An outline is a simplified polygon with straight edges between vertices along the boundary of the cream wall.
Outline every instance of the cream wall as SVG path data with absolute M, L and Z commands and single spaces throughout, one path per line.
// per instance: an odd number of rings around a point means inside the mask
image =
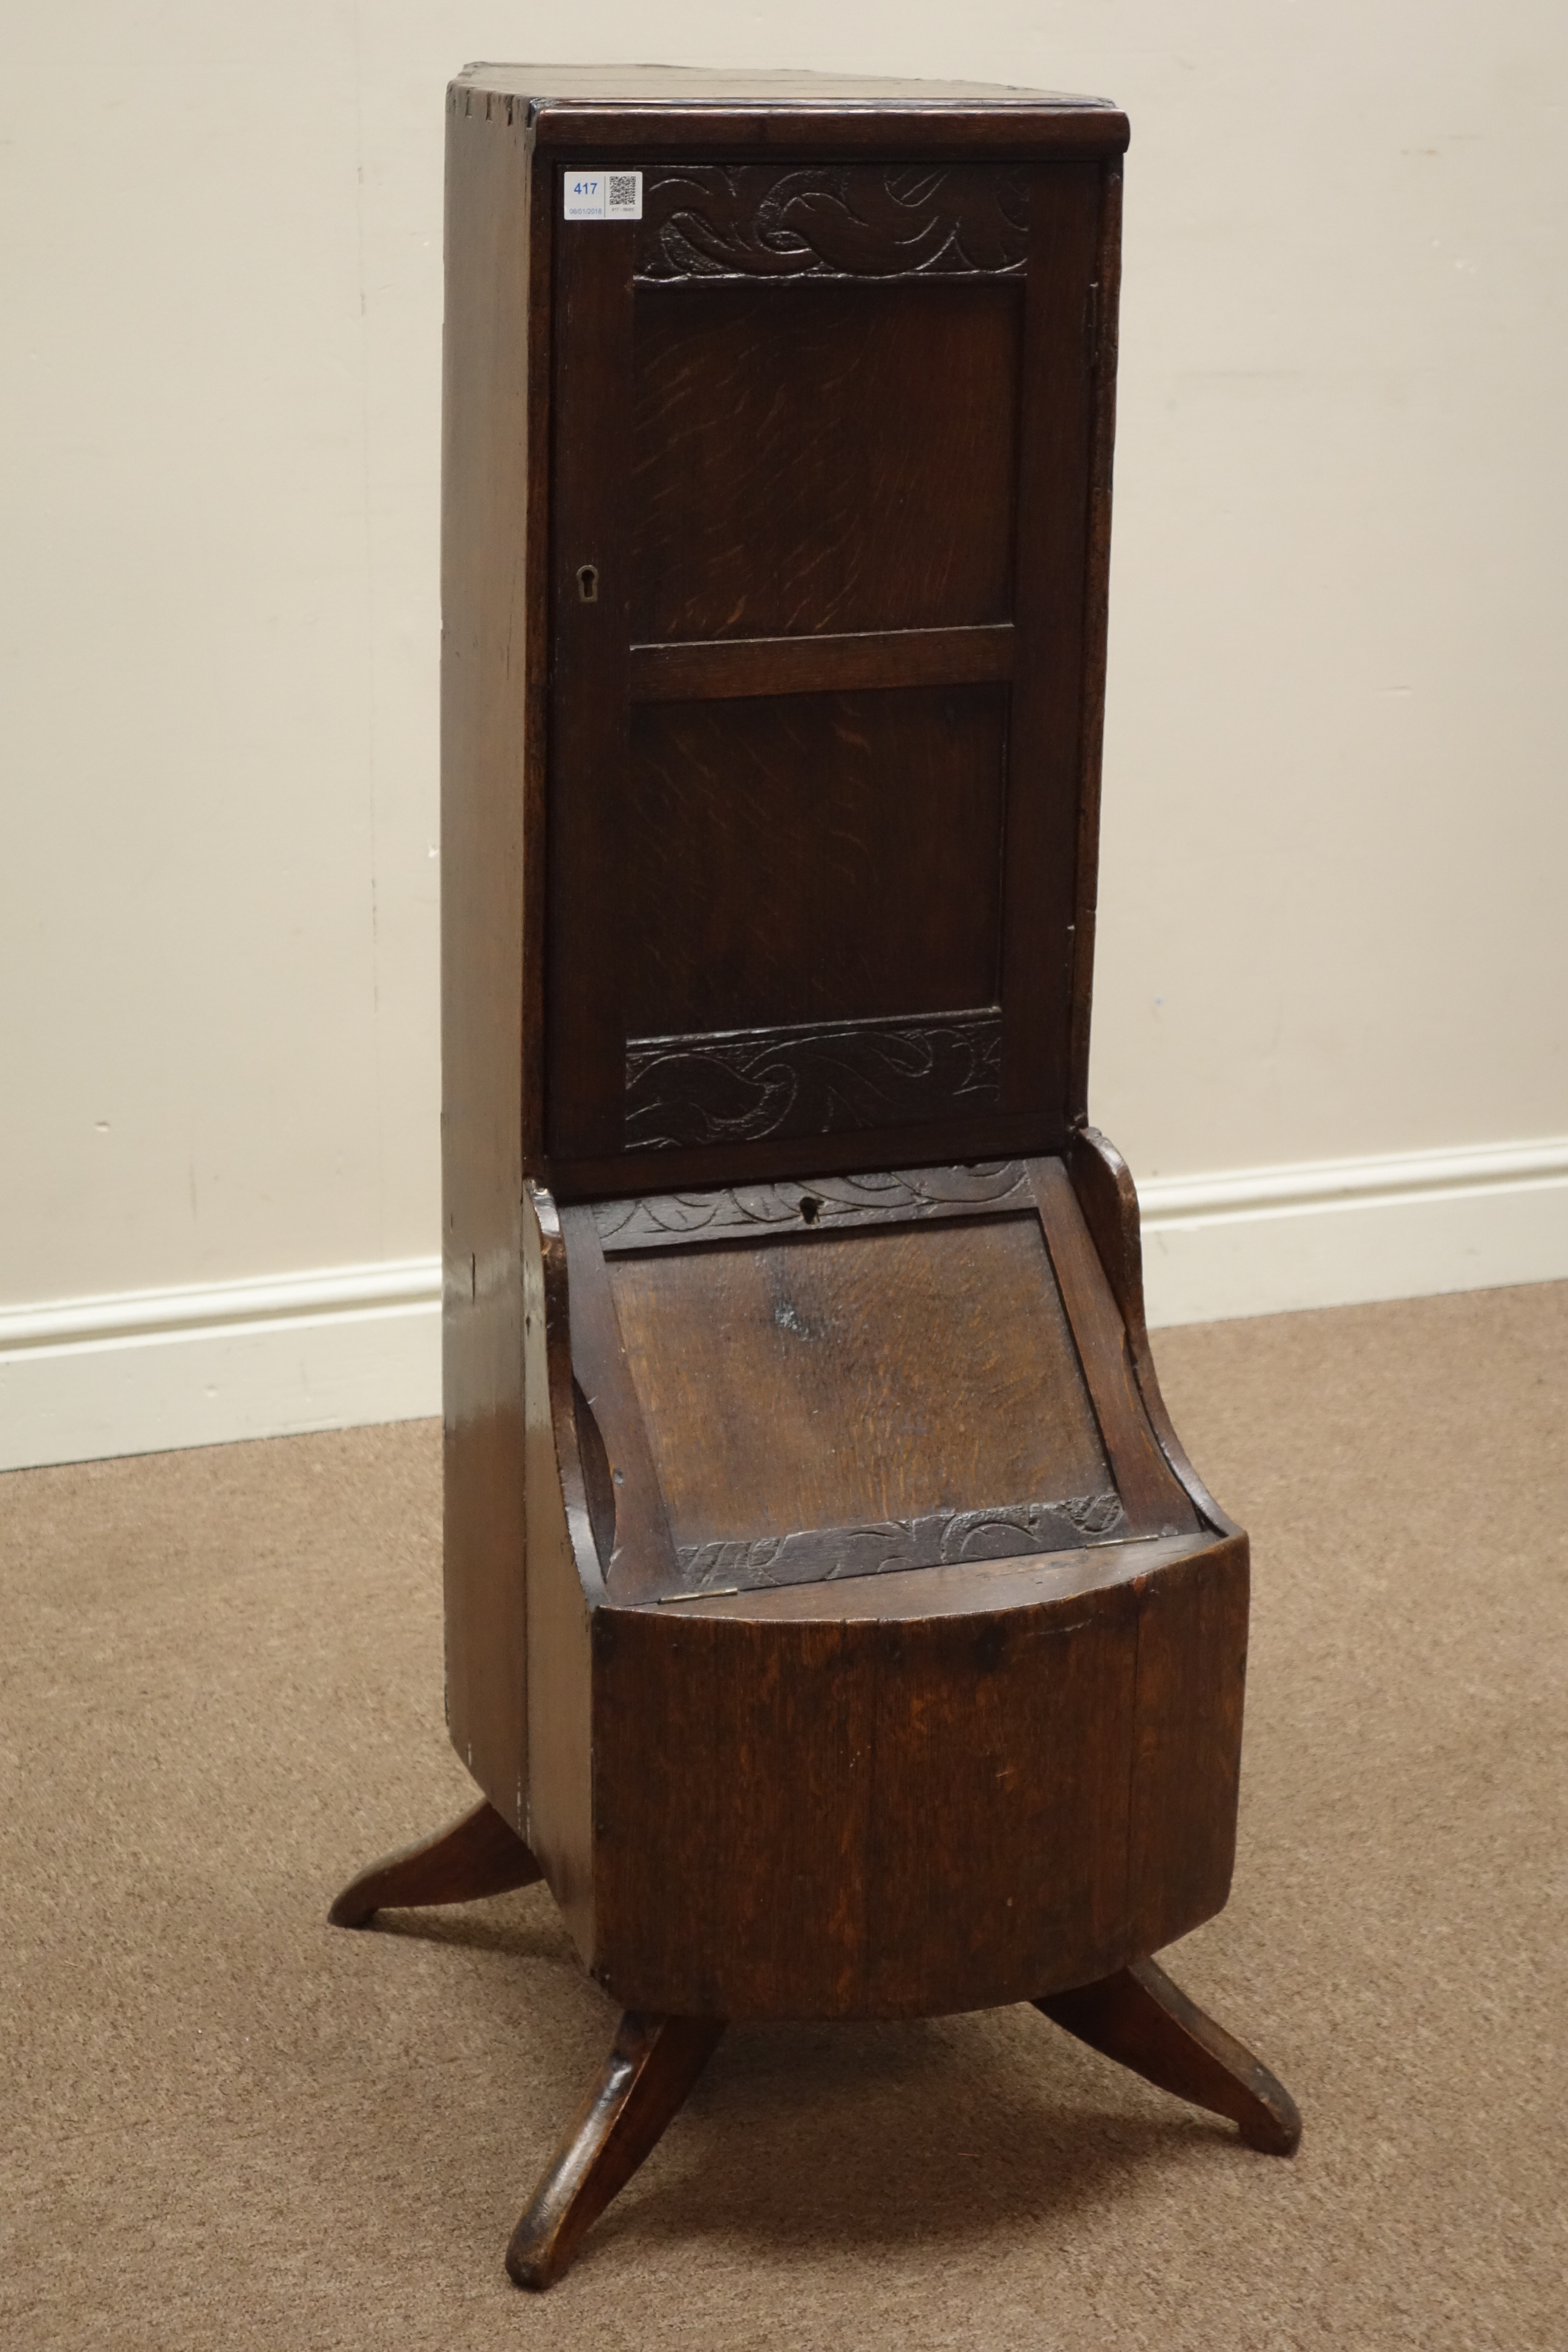
M 180 1334 L 291 1329 L 286 1398 L 190 1422 L 189 1435 L 428 1408 L 437 1201 L 436 673 L 442 85 L 471 57 L 628 57 L 1006 79 L 1111 95 L 1131 113 L 1094 1111 L 1172 1213 L 1170 1316 L 1568 1271 L 1568 1055 L 1563 981 L 1568 495 L 1568 16 L 1544 0 L 1472 9 L 1395 0 L 1061 0 L 1061 5 L 709 6 L 561 8 L 387 0 L 38 7 L 3 0 L 0 211 L 5 263 L 3 767 L 0 1345 L 79 1392 L 88 1352 L 118 1348 L 91 1440 L 46 1432 L 56 1405 L 21 1384 L 11 1459 L 179 1440 L 135 1418 L 154 1334 L 166 1377 L 216 1391 L 231 1375 L 168 1352 Z M 1375 1271 L 1278 1280 L 1287 1225 L 1194 1244 L 1224 1211 L 1226 1172 L 1268 1169 L 1320 1202 L 1459 1195 L 1500 1166 L 1515 1195 L 1503 1246 L 1496 1203 L 1403 1256 L 1373 1221 Z M 329 1375 L 311 1323 L 377 1316 Z M 1251 1178 L 1242 1215 L 1275 1214 Z

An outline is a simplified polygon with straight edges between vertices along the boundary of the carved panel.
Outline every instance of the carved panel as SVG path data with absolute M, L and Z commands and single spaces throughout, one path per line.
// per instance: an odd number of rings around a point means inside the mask
M 628 1040 L 626 1065 L 626 1144 L 627 1148 L 668 1149 L 918 1124 L 963 1110 L 994 1110 L 1000 1104 L 1001 1014 L 995 1007 L 910 1020 L 884 1020 Z
M 598 1202 L 592 1213 L 606 1254 L 793 1231 L 855 1227 L 885 1222 L 911 1223 L 979 1213 L 1030 1210 L 1033 1200 L 1024 1162 L 1014 1160 L 915 1171 L 808 1179 Z
M 635 277 L 639 285 L 761 278 L 993 278 L 1022 276 L 1028 261 L 1028 187 L 1022 170 L 987 166 L 931 167 L 830 166 L 786 170 L 769 165 L 697 165 L 649 172 L 645 178 L 644 214 L 637 236 Z
M 1073 1549 L 1125 1539 L 1129 1527 L 1120 1498 L 1110 1489 L 1091 1495 L 1044 1503 L 1014 1504 L 964 1511 L 941 1510 L 909 1519 L 837 1528 L 804 1530 L 763 1538 L 711 1541 L 679 1550 L 683 1590 L 697 1591 L 729 1587 L 746 1589 L 810 1582 Z

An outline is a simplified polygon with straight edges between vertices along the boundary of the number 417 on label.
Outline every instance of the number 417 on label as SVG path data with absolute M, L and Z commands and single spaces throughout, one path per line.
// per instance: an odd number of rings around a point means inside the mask
M 565 219 L 589 220 L 605 219 L 641 220 L 643 175 L 640 172 L 587 171 L 567 171 L 563 174 L 563 209 Z

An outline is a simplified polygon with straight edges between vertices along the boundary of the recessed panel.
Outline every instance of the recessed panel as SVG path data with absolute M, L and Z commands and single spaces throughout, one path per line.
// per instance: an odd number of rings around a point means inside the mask
M 1010 616 L 1023 293 L 1017 280 L 904 280 L 881 283 L 685 284 L 638 289 L 635 298 L 631 615 L 636 641 L 897 629 L 1001 622 Z
M 984 688 L 775 698 L 636 707 L 626 814 L 620 837 L 627 1034 L 644 1036 L 956 1011 L 994 1003 L 999 969 L 1005 688 Z
M 607 1262 L 617 1315 L 685 1582 L 699 1586 L 779 1581 L 1064 1548 L 1125 1532 L 1125 1524 L 1037 1218 L 994 1216 L 954 1223 L 747 1245 L 669 1248 Z

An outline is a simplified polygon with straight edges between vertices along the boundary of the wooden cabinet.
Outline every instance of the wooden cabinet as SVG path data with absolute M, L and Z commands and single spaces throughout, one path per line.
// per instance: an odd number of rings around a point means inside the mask
M 1234 1843 L 1247 1614 L 1247 1544 L 1193 1475 L 1160 1404 L 1142 1323 L 1135 1199 L 1121 1162 L 1086 1124 L 1121 160 L 1127 124 L 1109 105 L 1014 91 L 473 68 L 449 93 L 443 682 L 447 1710 L 484 1802 L 450 1833 L 355 1882 L 337 1916 L 547 1876 L 588 1968 L 630 2012 L 616 2053 L 513 2241 L 513 2274 L 543 2284 L 670 2116 L 728 2017 L 906 2016 L 1033 1998 L 1071 2029 L 1282 2149 L 1298 2128 L 1286 2094 L 1168 1984 L 1150 1956 L 1224 1904 Z

